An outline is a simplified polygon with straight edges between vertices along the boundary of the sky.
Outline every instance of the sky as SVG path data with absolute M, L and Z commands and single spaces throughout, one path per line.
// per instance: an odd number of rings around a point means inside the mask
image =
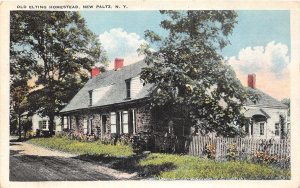
M 237 23 L 231 36 L 229 37 L 231 44 L 225 48 L 221 52 L 227 63 L 231 65 L 242 84 L 246 86 L 247 80 L 247 74 L 256 73 L 256 87 L 277 99 L 289 98 L 290 94 L 289 70 L 291 49 L 290 44 L 290 12 L 283 10 L 250 10 L 238 11 Z M 111 62 L 109 68 L 113 68 L 113 62 L 116 57 L 124 58 L 125 65 L 135 62 L 143 58 L 137 54 L 136 50 L 144 41 L 144 31 L 148 29 L 156 32 L 162 35 L 166 35 L 166 33 L 159 25 L 161 21 L 164 17 L 157 11 L 82 11 L 81 14 L 85 19 L 88 27 L 97 35 Z

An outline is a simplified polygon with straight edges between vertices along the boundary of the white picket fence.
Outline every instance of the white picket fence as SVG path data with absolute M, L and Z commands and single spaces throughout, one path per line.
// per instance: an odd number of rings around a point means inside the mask
M 213 145 L 215 149 L 215 155 L 217 159 L 223 159 L 227 156 L 229 149 L 230 145 L 234 144 L 237 150 L 239 155 L 243 155 L 247 157 L 252 156 L 259 151 L 263 151 L 270 155 L 276 156 L 280 159 L 285 159 L 290 157 L 290 140 L 259 140 L 243 138 L 228 138 L 220 137 L 214 138 L 202 136 L 193 136 L 189 146 L 188 154 L 195 156 L 202 156 L 206 155 L 205 150 L 207 145 Z

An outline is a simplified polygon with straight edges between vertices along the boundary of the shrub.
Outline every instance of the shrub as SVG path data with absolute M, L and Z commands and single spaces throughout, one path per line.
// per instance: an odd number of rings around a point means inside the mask
M 29 130 L 27 134 L 29 138 L 35 137 L 36 135 L 36 131 L 30 130 L 30 132 Z
M 132 137 L 132 145 L 134 152 L 139 153 L 140 153 L 147 150 L 154 151 L 155 147 L 154 137 L 151 133 L 145 132 L 140 132 Z
M 106 136 L 105 136 L 100 139 L 100 143 L 106 145 L 113 145 L 114 143 L 114 139 L 110 137 Z
M 265 164 L 275 166 L 281 168 L 286 169 L 290 168 L 290 158 L 281 158 L 276 155 L 268 154 L 268 152 L 264 151 L 256 151 L 252 159 L 252 163 L 253 162 L 261 164 Z
M 128 134 L 125 134 L 121 135 L 117 142 L 117 146 L 118 144 L 123 145 L 132 145 L 133 139 L 133 137 Z
M 216 146 L 213 144 L 207 144 L 205 147 L 204 154 L 208 156 L 206 157 L 210 159 L 215 159 L 216 157 Z
M 227 154 L 226 156 L 227 160 L 237 160 L 239 157 L 239 153 L 237 149 L 237 145 L 235 144 L 230 144 L 228 150 L 227 149 Z
M 56 138 L 60 138 L 67 137 L 67 133 L 63 131 L 59 131 L 61 132 L 56 132 L 55 136 Z

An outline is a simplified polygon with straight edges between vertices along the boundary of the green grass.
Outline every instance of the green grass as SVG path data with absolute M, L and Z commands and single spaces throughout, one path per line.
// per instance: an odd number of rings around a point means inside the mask
M 151 154 L 145 159 L 140 162 L 139 166 L 149 167 L 152 169 L 156 167 L 160 168 L 162 166 L 169 166 L 170 168 L 164 171 L 162 171 L 155 177 L 161 179 L 290 179 L 290 170 L 284 170 L 264 165 L 255 164 L 247 162 L 241 161 L 236 161 L 218 162 L 206 159 L 201 159 L 197 157 L 189 156 L 185 156 L 165 154 Z
M 99 155 L 117 157 L 124 157 L 129 156 L 133 154 L 133 150 L 130 146 L 120 145 L 107 145 L 101 144 L 97 142 L 82 142 L 75 140 L 71 140 L 67 138 L 63 137 L 61 138 L 55 137 L 51 137 L 53 138 L 37 138 L 29 140 L 27 141 L 30 143 L 38 145 L 44 147 L 72 153 L 82 155 Z
M 202 159 L 197 157 L 185 155 L 161 154 L 154 153 L 149 155 L 146 157 L 138 156 L 134 156 L 131 146 L 117 145 L 106 145 L 95 142 L 82 142 L 75 140 L 71 140 L 64 137 L 60 138 L 56 137 L 51 138 L 36 138 L 27 141 L 31 143 L 49 148 L 81 155 L 92 156 L 100 156 L 102 157 L 97 157 L 93 160 L 103 160 L 106 164 L 111 163 L 115 165 L 110 167 L 124 171 L 130 171 L 130 169 L 138 172 L 140 176 L 161 179 L 290 179 L 290 170 L 285 170 L 265 165 L 256 164 L 244 161 L 236 161 L 218 162 L 207 159 Z M 116 160 L 121 159 L 119 162 Z

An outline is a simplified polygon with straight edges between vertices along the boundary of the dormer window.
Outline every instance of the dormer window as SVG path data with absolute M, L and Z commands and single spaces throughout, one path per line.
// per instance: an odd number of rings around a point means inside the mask
M 131 79 L 127 79 L 126 81 L 125 79 L 126 87 L 126 99 L 130 99 L 131 97 Z
M 99 100 L 102 100 L 107 93 L 108 92 L 110 92 L 112 87 L 113 87 L 113 85 L 109 85 L 107 86 L 106 86 L 98 88 L 88 91 L 89 93 L 89 106 L 96 105 Z
M 93 94 L 92 96 L 93 92 L 91 89 L 89 92 L 89 105 L 91 106 L 93 103 Z

